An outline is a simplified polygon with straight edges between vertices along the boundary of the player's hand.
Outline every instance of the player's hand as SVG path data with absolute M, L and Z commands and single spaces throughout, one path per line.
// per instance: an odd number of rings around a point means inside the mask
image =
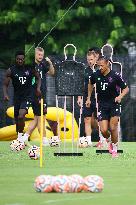
M 83 101 L 82 97 L 78 97 L 77 103 L 79 106 L 80 108 L 82 106 L 83 102 Z
M 9 101 L 9 96 L 7 95 L 4 96 L 4 101 Z
M 41 90 L 37 88 L 36 90 L 36 94 L 39 98 L 41 95 Z
M 87 106 L 85 107 L 90 107 L 91 103 L 90 99 L 88 97 L 85 104 Z
M 115 102 L 120 103 L 121 103 L 121 99 L 122 99 L 120 95 L 119 96 L 115 98 Z
M 47 57 L 44 59 L 48 62 L 51 62 L 51 60 Z

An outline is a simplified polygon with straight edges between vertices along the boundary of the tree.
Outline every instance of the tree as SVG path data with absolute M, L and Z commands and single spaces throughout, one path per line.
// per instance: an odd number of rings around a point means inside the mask
M 72 8 L 58 24 L 50 34 L 40 45 L 46 48 L 46 54 L 62 54 L 64 45 L 68 43 L 73 43 L 77 47 L 79 55 L 84 55 L 89 47 L 96 46 L 100 47 L 107 42 L 112 44 L 117 52 L 123 52 L 124 50 L 122 43 L 123 41 L 134 42 L 136 41 L 136 28 L 135 24 L 136 14 L 136 7 L 135 0 L 78 0 Z M 6 0 L 0 2 L 1 13 L 0 14 L 0 23 L 1 29 L 0 33 L 1 43 L 1 58 L 5 58 L 9 60 L 13 55 L 15 50 L 23 46 L 24 46 L 26 50 L 34 44 L 37 45 L 51 29 L 67 10 L 74 1 L 74 0 L 26 0 Z

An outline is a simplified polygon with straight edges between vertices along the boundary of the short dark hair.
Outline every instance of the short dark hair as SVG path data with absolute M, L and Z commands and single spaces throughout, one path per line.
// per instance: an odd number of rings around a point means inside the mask
M 98 47 L 92 47 L 88 49 L 88 52 L 94 51 L 95 53 L 101 55 L 99 56 L 103 55 L 101 53 L 101 49 Z
M 109 60 L 110 59 L 106 57 L 108 56 L 100 56 L 97 61 L 105 60 L 107 63 Z
M 25 52 L 20 50 L 21 51 L 16 51 L 15 56 L 16 57 L 19 55 L 23 55 L 25 58 Z

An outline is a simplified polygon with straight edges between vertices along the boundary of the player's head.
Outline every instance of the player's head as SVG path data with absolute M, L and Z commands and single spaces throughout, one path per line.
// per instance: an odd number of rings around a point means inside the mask
M 40 63 L 43 59 L 44 57 L 44 49 L 40 47 L 36 47 L 35 50 L 35 61 Z
M 95 52 L 97 61 L 98 59 L 102 54 L 101 53 L 101 49 L 97 47 L 92 47 L 88 49 L 88 52 L 93 52 L 91 51 Z
M 94 66 L 96 64 L 97 58 L 96 60 L 96 55 L 94 51 L 89 51 L 87 54 L 87 62 L 90 67 Z
M 20 66 L 24 65 L 25 59 L 25 55 L 24 51 L 17 51 L 15 54 L 15 60 L 17 65 Z
M 102 55 L 107 57 L 107 59 L 112 60 L 113 51 L 113 47 L 109 44 L 105 44 L 102 48 L 101 50 L 102 54 Z
M 102 56 L 98 59 L 97 64 L 102 74 L 104 74 L 109 68 L 109 60 L 106 58 L 108 57 Z

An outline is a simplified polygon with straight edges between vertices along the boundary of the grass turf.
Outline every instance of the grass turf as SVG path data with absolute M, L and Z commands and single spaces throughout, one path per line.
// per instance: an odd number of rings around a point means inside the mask
M 121 148 L 125 152 L 119 156 L 121 157 L 113 160 L 109 154 L 104 154 L 96 155 L 95 150 L 97 149 L 93 148 L 80 149 L 79 151 L 83 152 L 84 156 L 82 157 L 54 157 L 53 154 L 57 150 L 53 148 L 43 148 L 44 153 L 43 162 L 43 168 L 39 168 L 40 160 L 32 160 L 28 157 L 27 152 L 27 148 L 20 152 L 16 153 L 11 151 L 9 147 L 9 142 L 0 142 L 0 205 L 42 205 L 46 204 L 61 205 L 63 204 L 68 205 L 87 205 L 91 204 L 96 205 L 129 205 L 127 204 L 135 205 L 136 203 L 136 143 L 122 143 Z M 86 176 L 91 174 L 99 175 L 103 177 L 105 186 L 102 193 L 69 193 L 65 194 L 51 193 L 46 194 L 44 193 L 36 193 L 33 187 L 34 179 L 41 174 L 48 174 L 55 175 L 64 174 L 68 175 L 73 174 L 81 174 L 82 176 Z

